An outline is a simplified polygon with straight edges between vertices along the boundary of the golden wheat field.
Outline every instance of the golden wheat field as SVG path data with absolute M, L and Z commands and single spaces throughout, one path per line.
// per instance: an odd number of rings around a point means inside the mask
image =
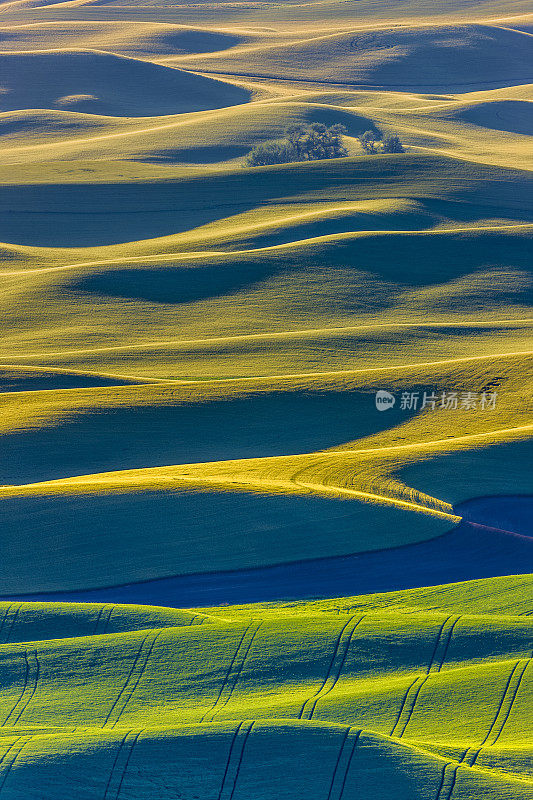
M 12 0 L 0 4 L 0 575 L 0 800 L 520 800 L 533 797 L 532 749 L 533 565 L 533 303 L 532 258 L 533 12 L 523 0 L 234 0 L 182 3 L 178 0 Z

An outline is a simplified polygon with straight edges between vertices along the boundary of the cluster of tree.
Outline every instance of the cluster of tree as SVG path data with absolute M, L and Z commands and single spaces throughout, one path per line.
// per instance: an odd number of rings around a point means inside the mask
M 292 125 L 286 131 L 283 139 L 259 145 L 253 148 L 246 158 L 246 166 L 262 166 L 285 163 L 337 158 L 346 156 L 348 152 L 342 141 L 342 137 L 347 133 L 345 126 L 339 124 L 335 124 L 329 127 L 321 123 L 314 123 L 307 125 Z M 367 131 L 360 136 L 359 140 L 364 151 L 369 154 L 384 153 L 403 153 L 404 149 L 397 135 L 383 138 L 379 129 Z
M 284 138 L 274 142 L 258 145 L 248 154 L 246 161 L 247 166 L 261 166 L 282 163 L 308 161 L 343 157 L 347 155 L 347 151 L 342 142 L 342 137 L 346 132 L 346 128 L 340 124 L 336 124 L 329 127 L 321 123 L 313 123 L 309 125 L 293 125 L 286 130 Z
M 398 136 L 392 135 L 383 138 L 380 131 L 378 129 L 367 131 L 359 136 L 359 141 L 364 152 L 368 154 L 387 153 L 404 153 L 404 148 Z

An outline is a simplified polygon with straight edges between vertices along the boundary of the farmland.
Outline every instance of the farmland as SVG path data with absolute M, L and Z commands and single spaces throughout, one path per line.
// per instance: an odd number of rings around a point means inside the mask
M 83 797 L 186 797 L 200 791 L 206 797 L 292 797 L 303 788 L 317 797 L 357 797 L 363 782 L 365 796 L 419 798 L 478 797 L 485 793 L 504 798 L 527 798 L 532 793 L 528 737 L 533 629 L 527 615 L 531 613 L 532 587 L 528 575 L 401 592 L 324 601 L 215 608 L 185 612 L 154 607 L 84 604 L 3 604 L 0 654 L 5 681 L 2 705 L 0 784 L 6 797 L 55 798 L 58 791 Z
M 109 800 L 183 798 L 187 800 L 502 800 L 531 797 L 532 542 L 531 495 L 533 369 L 531 251 L 532 17 L 524 0 L 331 0 L 275 3 L 127 0 L 13 0 L 0 4 L 0 550 L 0 800 Z M 343 126 L 344 157 L 248 167 L 248 152 L 310 126 Z M 397 136 L 404 152 L 384 153 L 380 141 Z M 376 152 L 366 152 L 363 133 L 376 137 Z

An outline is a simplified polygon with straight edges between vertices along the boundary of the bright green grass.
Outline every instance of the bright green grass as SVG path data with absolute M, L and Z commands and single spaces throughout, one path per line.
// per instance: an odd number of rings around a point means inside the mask
M 408 800 L 450 796 L 450 779 L 455 776 L 454 798 L 527 798 L 533 789 L 526 762 L 531 734 L 529 714 L 533 628 L 526 615 L 533 609 L 531 576 L 516 576 L 378 595 L 305 603 L 255 605 L 186 612 L 154 608 L 65 604 L 2 604 L 3 619 L 0 670 L 3 759 L 0 768 L 3 796 L 52 800 L 59 796 L 142 798 L 193 797 L 203 800 L 228 797 L 297 800 L 305 790 L 317 798 L 342 797 L 346 800 L 397 797 Z
M 190 4 L 151 0 L 41 5 L 17 1 L 2 6 L 0 119 L 2 200 L 0 285 L 2 409 L 2 593 L 100 586 L 197 571 L 235 568 L 389 547 L 434 537 L 458 522 L 450 504 L 477 494 L 526 492 L 531 455 L 531 295 L 528 107 L 532 88 L 521 85 L 529 42 L 524 0 L 406 0 Z M 0 800 L 520 800 L 531 797 L 531 577 L 520 576 L 362 597 L 188 611 L 93 604 L 0 603 Z M 346 123 L 349 159 L 245 171 L 242 157 L 255 143 L 277 137 L 290 122 Z M 376 388 L 480 390 L 499 387 L 495 413 L 370 413 Z M 398 157 L 363 157 L 355 136 L 375 125 L 399 135 L 409 151 Z M 299 80 L 227 76 L 220 81 L 185 70 L 201 68 Z M 365 90 L 327 82 L 358 80 Z

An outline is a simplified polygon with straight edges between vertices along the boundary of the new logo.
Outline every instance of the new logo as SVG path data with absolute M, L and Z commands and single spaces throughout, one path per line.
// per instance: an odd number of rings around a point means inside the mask
M 384 411 L 389 409 L 393 407 L 395 403 L 396 399 L 394 395 L 389 392 L 385 390 L 380 390 L 376 392 L 375 400 L 376 408 L 380 411 Z

